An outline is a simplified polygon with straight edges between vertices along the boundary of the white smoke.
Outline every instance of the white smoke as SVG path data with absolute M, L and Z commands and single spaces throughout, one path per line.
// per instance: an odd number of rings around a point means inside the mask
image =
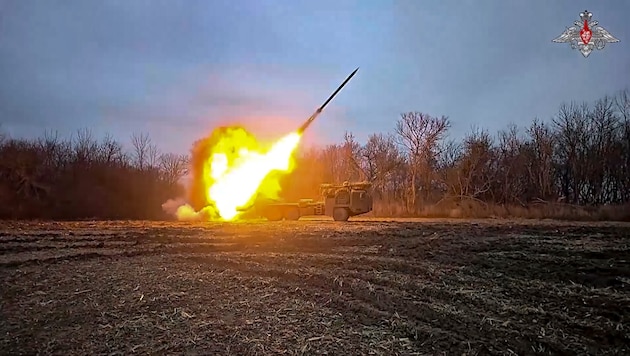
M 168 214 L 176 217 L 177 216 L 177 212 L 180 206 L 187 205 L 185 200 L 182 198 L 178 198 L 176 199 L 169 199 L 164 203 L 161 205 L 164 212 Z
M 166 213 L 175 217 L 180 221 L 207 221 L 212 220 L 212 217 L 218 216 L 212 206 L 208 206 L 204 208 L 199 211 L 197 211 L 182 198 L 176 199 L 170 199 L 162 204 L 162 208 Z

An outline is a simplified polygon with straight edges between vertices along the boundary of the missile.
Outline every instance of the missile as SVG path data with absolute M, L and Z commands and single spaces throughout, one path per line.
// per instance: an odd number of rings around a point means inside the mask
M 302 124 L 298 130 L 298 133 L 301 134 L 305 131 L 323 110 L 326 106 L 336 95 L 346 84 L 355 74 L 359 68 L 356 68 L 345 80 L 330 96 L 307 120 Z

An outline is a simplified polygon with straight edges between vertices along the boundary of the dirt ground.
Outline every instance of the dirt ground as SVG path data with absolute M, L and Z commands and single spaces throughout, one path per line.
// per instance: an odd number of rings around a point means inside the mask
M 630 224 L 572 223 L 493 220 L 362 220 L 339 223 L 328 221 L 213 223 L 197 224 L 162 222 L 88 222 L 66 223 L 0 222 L 0 354 L 185 354 L 285 355 L 306 354 L 458 355 L 493 354 L 630 354 Z

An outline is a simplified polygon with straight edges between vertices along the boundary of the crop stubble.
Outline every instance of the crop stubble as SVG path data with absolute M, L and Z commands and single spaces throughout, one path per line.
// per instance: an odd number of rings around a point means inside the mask
M 7 354 L 116 354 L 145 353 L 226 354 L 511 354 L 627 354 L 630 350 L 630 239 L 630 225 L 516 221 L 380 220 L 363 219 L 346 223 L 327 221 L 213 223 L 197 224 L 162 222 L 5 222 L 0 224 L 0 278 L 2 299 L 0 325 L 0 350 Z

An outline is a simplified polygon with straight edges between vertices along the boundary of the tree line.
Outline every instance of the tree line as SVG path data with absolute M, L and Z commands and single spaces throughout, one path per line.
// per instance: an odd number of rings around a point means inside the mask
M 371 134 L 365 144 L 358 143 L 352 133 L 346 132 L 343 143 L 312 150 L 301 155 L 297 170 L 285 179 L 286 195 L 294 199 L 305 192 L 313 195 L 318 183 L 364 180 L 372 182 L 375 201 L 375 214 L 385 216 L 430 216 L 451 217 L 474 216 L 515 216 L 541 218 L 630 219 L 630 95 L 626 89 L 613 96 L 605 96 L 590 104 L 563 104 L 550 122 L 535 119 L 523 128 L 512 124 L 493 135 L 484 129 L 474 129 L 461 140 L 449 139 L 450 119 L 444 116 L 439 117 L 420 112 L 402 113 L 392 132 Z
M 131 150 L 125 150 L 122 144 L 108 135 L 101 140 L 96 140 L 89 129 L 82 129 L 70 138 L 62 139 L 55 132 L 46 132 L 43 137 L 35 140 L 15 139 L 0 135 L 0 214 L 0 218 L 11 219 L 33 218 L 50 219 L 153 219 L 165 217 L 160 205 L 169 198 L 184 194 L 179 180 L 186 172 L 189 159 L 185 156 L 160 152 L 147 134 L 133 134 Z
M 379 216 L 483 217 L 490 216 L 585 219 L 630 219 L 630 95 L 626 89 L 613 96 L 605 96 L 590 104 L 562 104 L 552 120 L 545 122 L 536 119 L 522 128 L 512 124 L 495 134 L 483 129 L 474 129 L 459 141 L 449 137 L 450 118 L 419 112 L 408 112 L 401 115 L 390 133 L 371 134 L 365 143 L 359 143 L 351 132 L 346 132 L 341 143 L 297 152 L 295 170 L 282 177 L 282 195 L 284 199 L 317 198 L 320 183 L 340 183 L 346 181 L 371 181 L 375 201 L 373 214 Z M 133 134 L 129 151 L 110 136 L 98 141 L 88 129 L 82 129 L 66 140 L 51 132 L 36 140 L 16 139 L 0 134 L 0 218 L 105 219 L 169 219 L 161 206 L 168 199 L 187 196 L 179 180 L 188 173 L 191 159 L 187 156 L 160 152 L 147 134 Z

